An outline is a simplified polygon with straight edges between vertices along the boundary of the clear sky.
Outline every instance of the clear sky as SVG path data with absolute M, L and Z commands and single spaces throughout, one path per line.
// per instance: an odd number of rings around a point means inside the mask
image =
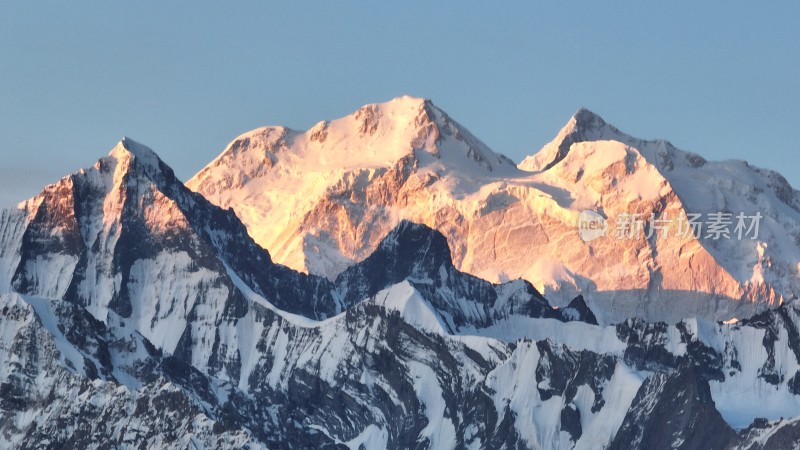
M 518 161 L 550 140 L 578 107 L 585 106 L 629 134 L 644 138 L 663 138 L 709 159 L 745 159 L 756 165 L 781 171 L 797 189 L 800 185 L 797 133 L 800 128 L 800 1 L 743 2 L 651 1 L 631 2 L 521 2 L 516 6 L 498 2 L 308 2 L 56 1 L 12 2 L 0 0 L 0 205 L 8 206 L 37 193 L 42 186 L 105 155 L 124 134 L 155 149 L 184 181 L 211 160 L 238 134 L 259 126 L 280 124 L 299 129 L 350 113 L 363 104 L 384 101 L 403 94 L 429 98 L 494 149 Z

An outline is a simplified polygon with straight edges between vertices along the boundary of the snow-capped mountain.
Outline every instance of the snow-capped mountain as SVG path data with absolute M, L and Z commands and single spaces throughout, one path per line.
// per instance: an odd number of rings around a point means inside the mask
M 333 279 L 350 265 L 367 257 L 394 226 L 404 219 L 430 226 L 446 235 L 457 268 L 493 282 L 522 278 L 528 280 L 556 304 L 565 305 L 578 294 L 584 295 L 603 323 L 618 322 L 632 316 L 674 322 L 693 315 L 719 320 L 745 316 L 796 297 L 800 289 L 800 196 L 779 174 L 755 168 L 740 161 L 708 162 L 699 156 L 678 150 L 666 141 L 644 141 L 627 136 L 588 110 L 580 110 L 551 143 L 516 167 L 508 159 L 494 152 L 428 100 L 404 97 L 381 104 L 369 105 L 344 118 L 318 124 L 304 133 L 276 126 L 258 129 L 236 138 L 219 156 L 186 184 L 219 206 L 234 209 L 256 241 L 270 251 L 275 261 L 298 270 Z M 735 234 L 736 216 L 762 214 L 759 229 L 739 239 L 715 239 L 705 227 L 695 234 L 676 235 L 679 219 L 700 213 L 705 222 L 716 212 L 731 221 L 728 234 Z M 609 228 L 604 238 L 585 243 L 578 234 L 578 220 L 583 210 L 595 211 L 608 220 Z M 621 218 L 639 214 L 644 232 L 634 238 L 617 239 Z M 646 236 L 651 221 L 672 226 L 665 238 Z
M 61 386 L 61 373 L 40 373 L 32 378 L 17 365 L 11 365 L 4 379 L 7 394 L 21 397 L 7 412 L 7 443 L 23 444 L 27 433 L 42 432 L 39 416 L 53 413 L 49 409 L 31 414 L 29 401 L 43 395 L 70 394 L 83 378 L 119 384 L 127 389 L 124 400 L 103 412 L 121 420 L 131 420 L 123 412 L 133 403 L 156 401 L 139 398 L 141 385 L 160 377 L 175 384 L 175 376 L 190 376 L 195 370 L 219 383 L 247 386 L 260 361 L 272 365 L 279 356 L 260 347 L 266 327 L 296 326 L 326 342 L 333 336 L 316 334 L 323 320 L 370 297 L 382 309 L 393 308 L 421 327 L 440 326 L 442 334 L 462 327 L 481 328 L 510 317 L 547 317 L 563 321 L 594 318 L 579 297 L 570 309 L 554 310 L 529 284 L 520 282 L 497 286 L 454 270 L 445 238 L 432 230 L 404 222 L 367 261 L 342 274 L 336 283 L 314 276 L 305 275 L 272 263 L 268 253 L 255 244 L 232 212 L 219 209 L 185 188 L 151 150 L 126 138 L 93 167 L 65 177 L 13 211 L 3 211 L 0 230 L 2 254 L 3 327 L 8 327 L 3 344 L 9 353 L 8 361 L 30 361 L 46 372 L 48 365 L 57 363 L 75 379 Z M 202 404 L 176 405 L 180 410 L 198 410 L 196 420 L 208 427 L 220 426 L 201 412 L 225 402 L 213 397 Z M 191 420 L 173 434 L 154 430 L 157 439 L 193 439 Z M 57 376 L 46 388 L 52 391 L 29 391 L 38 376 Z M 178 374 L 165 373 L 152 358 L 168 355 Z M 57 406 L 59 414 L 84 422 L 76 413 L 74 403 Z M 53 348 L 40 355 L 35 347 L 40 339 L 52 341 Z M 96 403 L 122 387 L 103 385 L 108 391 L 91 400 Z M 86 429 L 86 439 L 97 438 L 97 429 Z M 181 403 L 194 393 L 174 393 Z M 123 434 L 115 437 L 121 446 L 130 435 Z M 240 433 L 220 439 L 241 439 Z M 275 428 L 264 428 L 261 433 L 271 433 Z M 218 441 L 204 440 L 212 448 Z M 187 388 L 196 389 L 192 379 Z M 31 337 L 49 333 L 47 338 Z
M 457 270 L 445 235 L 426 226 L 400 220 L 362 261 L 348 267 L 333 280 L 299 273 L 273 262 L 268 252 L 257 245 L 232 211 L 218 208 L 183 186 L 151 150 L 126 138 L 92 168 L 67 176 L 15 210 L 0 214 L 0 357 L 0 448 L 397 448 L 608 448 L 655 449 L 792 448 L 800 438 L 800 304 L 795 300 L 745 321 L 725 324 L 690 318 L 671 325 L 632 319 L 613 325 L 600 325 L 582 297 L 573 298 L 566 308 L 552 308 L 533 286 L 522 279 L 496 285 Z
M 731 315 L 729 299 L 773 305 L 797 297 L 800 287 L 800 196 L 779 173 L 753 167 L 743 161 L 710 162 L 697 155 L 679 150 L 665 140 L 647 141 L 629 137 L 587 110 L 580 110 L 554 140 L 535 155 L 525 159 L 518 167 L 532 172 L 548 185 L 568 191 L 575 200 L 571 206 L 600 211 L 614 223 L 626 213 L 640 213 L 647 222 L 663 220 L 671 229 L 645 239 L 623 240 L 616 257 L 641 264 L 629 279 L 615 270 L 597 271 L 605 275 L 591 277 L 598 290 L 624 289 L 624 283 L 643 288 L 642 300 L 673 302 L 675 297 L 692 297 L 697 300 L 725 304 L 721 309 Z M 675 234 L 682 218 L 694 215 L 701 215 L 699 237 L 678 238 Z M 602 257 L 613 237 L 591 242 L 592 259 L 598 258 L 608 263 L 605 268 L 620 269 L 615 260 Z M 746 217 L 762 216 L 751 235 L 738 236 L 735 232 L 739 213 Z M 715 236 L 711 229 L 712 216 L 717 213 L 728 214 L 730 237 Z M 659 316 L 663 309 L 649 306 L 640 309 Z M 698 308 L 690 307 L 688 311 L 706 313 Z M 582 268 L 578 273 L 591 273 L 591 269 Z M 619 302 L 619 296 L 610 296 L 613 302 Z M 717 314 L 712 316 L 723 320 L 724 315 Z M 623 281 L 614 283 L 614 277 Z
M 402 218 L 401 208 L 423 208 L 427 214 L 435 214 L 442 208 L 431 198 L 421 203 L 415 194 L 428 192 L 444 178 L 448 181 L 445 191 L 460 190 L 465 195 L 481 183 L 474 181 L 489 176 L 500 176 L 521 173 L 511 161 L 493 152 L 429 101 L 403 96 L 387 103 L 365 106 L 349 116 L 328 122 L 322 121 L 304 133 L 278 126 L 259 128 L 236 138 L 222 154 L 188 182 L 188 186 L 224 208 L 233 207 L 257 242 L 269 250 L 275 260 L 293 268 L 334 278 L 354 261 L 364 259 Z M 446 214 L 440 213 L 442 221 L 448 221 Z

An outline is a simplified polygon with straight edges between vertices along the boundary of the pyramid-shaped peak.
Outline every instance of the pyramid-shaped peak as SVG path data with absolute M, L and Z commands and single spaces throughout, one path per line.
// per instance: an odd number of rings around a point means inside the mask
M 634 143 L 635 139 L 623 133 L 615 127 L 609 124 L 598 114 L 582 106 L 574 113 L 566 124 L 560 131 L 553 141 L 544 146 L 540 151 L 526 158 L 517 167 L 529 171 L 539 171 L 548 170 L 566 157 L 572 145 L 581 142 L 599 140 L 616 140 L 626 143 Z
M 379 246 L 376 254 L 387 256 L 393 260 L 399 258 L 411 267 L 422 264 L 432 267 L 437 267 L 443 264 L 449 267 L 453 264 L 447 239 L 441 232 L 426 225 L 405 220 L 401 220 L 395 227 L 384 239 Z
M 385 237 L 374 252 L 359 264 L 351 266 L 339 275 L 336 282 L 341 286 L 347 286 L 344 290 L 352 299 L 360 299 L 368 297 L 383 288 L 409 279 L 420 280 L 430 280 L 432 274 L 440 274 L 442 270 L 448 271 L 454 268 L 447 240 L 442 233 L 423 224 L 402 220 Z
M 154 181 L 174 178 L 173 170 L 161 160 L 155 151 L 145 145 L 138 142 L 128 137 L 123 137 L 110 152 L 108 157 L 118 162 L 130 162 L 123 165 L 125 171 L 129 171 L 133 166 L 140 166 L 147 175 Z
M 573 115 L 567 124 L 562 130 L 561 135 L 573 133 L 577 133 L 586 137 L 590 137 L 598 139 L 602 138 L 626 140 L 634 139 L 605 120 L 598 114 L 584 107 L 580 107 Z
M 403 219 L 395 226 L 384 241 L 385 245 L 394 245 L 396 241 L 430 239 L 438 241 L 442 241 L 446 243 L 446 238 L 437 230 L 432 228 L 425 224 L 418 223 L 405 219 Z
M 572 119 L 577 127 L 584 129 L 599 129 L 608 125 L 606 121 L 601 116 L 586 108 L 580 107 L 572 117 Z
M 128 137 L 123 136 L 122 138 L 110 152 L 109 156 L 119 160 L 120 159 L 126 159 L 133 157 L 146 166 L 158 169 L 161 162 L 157 154 L 150 148 Z

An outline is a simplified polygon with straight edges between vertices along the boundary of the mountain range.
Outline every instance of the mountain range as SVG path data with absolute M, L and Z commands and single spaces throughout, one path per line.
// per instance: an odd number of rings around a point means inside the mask
M 270 126 L 236 138 L 219 157 L 184 185 L 152 150 L 126 137 L 94 165 L 65 177 L 15 208 L 0 214 L 0 448 L 636 448 L 794 448 L 800 437 L 800 304 L 796 298 L 798 194 L 780 175 L 737 162 L 712 163 L 660 141 L 642 141 L 626 136 L 589 111 L 580 110 L 551 144 L 518 165 L 495 153 L 429 101 L 403 97 L 300 132 Z M 764 215 L 758 239 L 661 238 L 580 240 L 577 216 L 587 208 L 612 220 L 623 212 L 708 213 L 716 210 Z
M 223 153 L 187 182 L 187 186 L 222 208 L 233 208 L 258 244 L 270 250 L 275 261 L 295 269 L 333 279 L 352 263 L 363 260 L 401 219 L 425 224 L 446 235 L 457 268 L 495 283 L 524 278 L 557 305 L 566 305 L 575 295 L 584 293 L 604 323 L 614 323 L 632 316 L 673 322 L 690 315 L 720 320 L 746 316 L 797 297 L 800 290 L 800 195 L 779 174 L 737 161 L 709 162 L 697 155 L 679 150 L 666 141 L 645 141 L 627 136 L 588 110 L 578 110 L 552 142 L 516 166 L 509 159 L 494 152 L 428 100 L 404 97 L 381 104 L 369 105 L 344 118 L 319 123 L 304 133 L 281 127 L 260 128 L 236 138 Z M 679 217 L 715 214 L 762 214 L 757 239 L 712 239 L 704 228 L 697 236 L 676 237 Z M 673 233 L 617 240 L 615 223 L 625 214 L 639 214 L 649 223 L 652 217 L 672 226 Z M 576 232 L 581 211 L 598 211 L 612 224 L 605 238 L 585 243 Z

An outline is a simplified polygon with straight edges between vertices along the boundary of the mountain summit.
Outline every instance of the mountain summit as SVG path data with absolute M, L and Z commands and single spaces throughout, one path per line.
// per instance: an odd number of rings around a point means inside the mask
M 412 191 L 437 186 L 467 194 L 489 180 L 521 173 L 508 158 L 495 153 L 463 127 L 428 100 L 410 97 L 400 97 L 385 103 L 367 105 L 344 118 L 320 122 L 309 130 L 300 132 L 281 127 L 263 127 L 239 136 L 213 161 L 187 182 L 187 186 L 224 208 L 233 207 L 256 241 L 270 250 L 275 260 L 295 269 L 325 275 L 332 279 L 354 261 L 363 259 L 401 218 L 400 206 L 412 208 L 417 201 Z M 351 232 L 350 226 L 360 227 L 369 237 Z M 330 229 L 334 223 L 340 223 L 344 229 Z M 367 202 L 375 208 L 357 206 Z M 368 231 L 375 226 L 377 233 Z
M 526 158 L 519 164 L 520 168 L 529 171 L 542 171 L 553 167 L 565 157 L 573 144 L 586 141 L 607 140 L 613 140 L 625 135 L 618 130 L 604 121 L 600 116 L 585 108 L 580 108 L 560 131 L 555 139 L 536 154 Z

